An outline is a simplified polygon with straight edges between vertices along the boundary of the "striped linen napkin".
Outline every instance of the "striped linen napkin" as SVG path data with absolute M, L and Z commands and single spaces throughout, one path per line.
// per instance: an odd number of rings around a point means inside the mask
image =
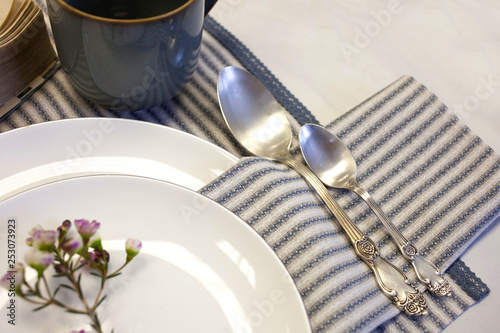
M 417 245 L 425 256 L 447 271 L 454 293 L 452 298 L 436 298 L 426 293 L 431 315 L 424 318 L 410 318 L 398 311 L 386 297 L 381 294 L 365 264 L 358 260 L 344 235 L 317 197 L 296 173 L 284 166 L 254 157 L 245 157 L 233 168 L 202 190 L 204 194 L 222 203 L 253 226 L 279 255 L 292 275 L 305 302 L 314 332 L 385 330 L 392 331 L 419 329 L 434 332 L 439 330 L 488 293 L 488 289 L 458 258 L 465 249 L 498 215 L 500 208 L 499 186 L 500 174 L 498 157 L 452 115 L 438 99 L 412 78 L 406 76 L 331 124 L 329 128 L 350 146 L 359 165 L 359 181 L 372 195 L 411 241 Z M 37 123 L 67 118 L 90 117 L 118 117 L 152 122 L 183 130 L 213 143 L 238 156 L 244 156 L 245 152 L 232 137 L 224 123 L 217 101 L 216 84 L 219 71 L 229 65 L 246 68 L 264 82 L 289 112 L 295 134 L 303 123 L 316 122 L 313 116 L 262 64 L 246 47 L 209 17 L 205 26 L 200 60 L 193 78 L 178 96 L 162 105 L 147 110 L 132 112 L 114 112 L 89 102 L 74 90 L 63 72 L 59 71 L 24 103 L 0 123 L 0 132 Z M 406 272 L 414 282 L 416 278 L 366 205 L 352 194 L 337 190 L 331 191 L 361 229 L 380 245 L 382 254 Z M 36 1 L 46 14 L 45 1 Z M 295 142 L 295 153 L 299 153 Z
M 203 188 L 200 192 L 230 209 L 247 222 L 268 242 L 285 264 L 297 285 L 305 303 L 314 332 L 378 331 L 417 331 L 438 332 L 489 291 L 458 258 L 472 241 L 480 234 L 500 211 L 500 158 L 472 132 L 467 128 L 430 92 L 412 77 L 403 77 L 327 127 L 337 135 L 351 148 L 358 164 L 359 183 L 369 191 L 400 229 L 420 250 L 423 255 L 445 271 L 454 293 L 452 297 L 438 297 L 425 291 L 430 314 L 426 317 L 411 317 L 401 313 L 380 291 L 370 270 L 357 256 L 347 237 L 319 199 L 299 175 L 285 166 L 256 157 L 246 157 L 215 181 Z M 352 193 L 342 190 L 331 190 L 332 194 L 360 228 L 379 245 L 382 254 L 407 274 L 412 281 L 417 281 L 416 276 L 376 217 L 362 200 Z M 294 123 L 295 134 L 301 125 Z

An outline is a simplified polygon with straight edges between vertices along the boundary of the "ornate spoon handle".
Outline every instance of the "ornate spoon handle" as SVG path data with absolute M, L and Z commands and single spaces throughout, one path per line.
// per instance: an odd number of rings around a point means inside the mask
M 381 256 L 377 245 L 369 238 L 365 236 L 331 195 L 327 189 L 311 170 L 299 162 L 290 157 L 275 160 L 292 168 L 296 171 L 313 187 L 329 209 L 339 222 L 353 244 L 358 255 L 372 270 L 376 278 L 377 283 L 385 295 L 392 299 L 395 304 L 404 312 L 411 315 L 422 315 L 427 314 L 427 304 L 425 299 L 421 293 L 409 284 L 409 280 L 404 273 Z
M 408 240 L 402 234 L 390 220 L 375 200 L 371 196 L 368 192 L 358 185 L 354 181 L 349 189 L 356 193 L 364 200 L 379 219 L 397 244 L 404 257 L 411 262 L 420 281 L 426 285 L 429 290 L 439 296 L 451 296 L 451 288 L 449 283 L 434 265 L 421 256 L 420 256 L 417 248 Z

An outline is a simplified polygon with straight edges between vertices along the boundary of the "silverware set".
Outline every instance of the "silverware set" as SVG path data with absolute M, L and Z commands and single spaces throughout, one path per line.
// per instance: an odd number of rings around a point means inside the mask
M 241 145 L 254 155 L 266 158 L 286 165 L 298 172 L 318 194 L 344 230 L 352 244 L 357 255 L 370 267 L 381 291 L 392 300 L 401 311 L 411 315 L 427 315 L 427 303 L 420 291 L 411 285 L 407 275 L 382 256 L 375 242 L 365 235 L 356 225 L 333 197 L 325 185 L 336 188 L 348 189 L 359 195 L 365 201 L 382 223 L 397 244 L 403 255 L 412 264 L 418 278 L 432 292 L 440 296 L 451 295 L 450 285 L 434 265 L 421 256 L 415 246 L 405 238 L 401 232 L 397 229 L 368 192 L 359 186 L 356 181 L 356 163 L 349 149 L 332 133 L 317 125 L 305 125 L 301 128 L 299 139 L 302 152 L 308 166 L 292 155 L 290 151 L 293 135 L 289 121 L 283 108 L 265 86 L 256 78 L 244 70 L 237 67 L 227 67 L 221 71 L 218 81 L 218 97 L 223 116 L 231 132 Z

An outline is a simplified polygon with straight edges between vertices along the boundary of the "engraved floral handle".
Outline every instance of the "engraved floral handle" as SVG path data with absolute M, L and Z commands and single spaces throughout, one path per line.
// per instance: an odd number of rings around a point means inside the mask
M 276 160 L 292 168 L 300 174 L 315 190 L 339 222 L 353 244 L 358 255 L 373 271 L 378 285 L 385 295 L 392 299 L 395 304 L 404 312 L 411 315 L 422 315 L 427 314 L 427 304 L 425 299 L 419 291 L 410 285 L 409 280 L 404 273 L 381 256 L 378 248 L 372 240 L 365 236 L 363 232 L 357 227 L 338 203 L 331 195 L 327 189 L 311 170 L 291 157 L 286 156 Z
M 377 247 L 371 239 L 365 237 L 355 243 L 356 251 L 359 256 L 370 266 L 374 273 L 379 286 L 387 296 L 392 298 L 393 302 L 402 310 L 406 313 L 412 315 L 422 315 L 427 314 L 427 306 L 423 295 L 409 284 L 409 280 L 403 272 L 381 256 Z
M 378 204 L 367 191 L 362 188 L 355 182 L 351 180 L 349 189 L 359 195 L 368 205 L 385 227 L 397 244 L 404 257 L 411 262 L 420 281 L 425 284 L 430 291 L 440 296 L 451 296 L 451 288 L 449 283 L 438 270 L 434 265 L 421 256 L 420 256 L 416 247 L 408 240 L 402 234 L 390 220 Z

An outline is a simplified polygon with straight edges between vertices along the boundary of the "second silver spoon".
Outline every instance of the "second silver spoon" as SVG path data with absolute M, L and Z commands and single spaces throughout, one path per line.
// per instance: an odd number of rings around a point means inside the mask
M 416 247 L 409 241 L 404 236 L 394 225 L 376 202 L 367 191 L 358 185 L 356 181 L 356 162 L 349 149 L 339 138 L 329 131 L 319 125 L 307 124 L 302 127 L 300 133 L 300 143 L 303 155 L 307 163 L 311 169 L 318 177 L 325 184 L 332 187 L 350 190 L 359 195 L 368 205 L 383 224 L 394 240 L 397 244 L 404 257 L 411 262 L 417 274 L 418 279 L 425 284 L 430 291 L 440 296 L 447 296 L 451 295 L 450 286 L 448 282 L 439 272 L 435 266 L 420 255 Z

